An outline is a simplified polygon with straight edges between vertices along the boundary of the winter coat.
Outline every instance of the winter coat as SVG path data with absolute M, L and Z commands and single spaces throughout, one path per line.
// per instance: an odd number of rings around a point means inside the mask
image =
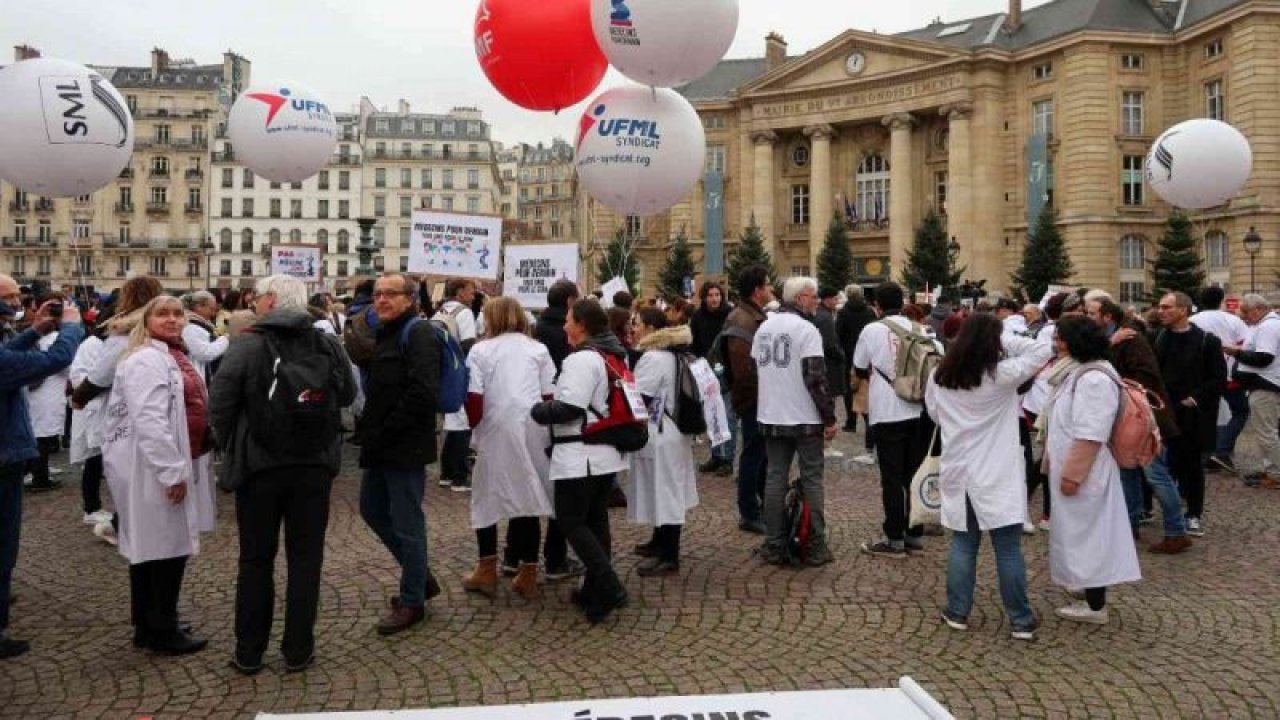
M 732 406 L 738 414 L 753 413 L 757 404 L 758 390 L 758 373 L 755 359 L 751 355 L 751 342 L 729 336 L 726 340 L 727 353 L 733 380 L 730 395 Z M 725 326 L 739 328 L 753 337 L 755 333 L 766 318 L 764 311 L 749 301 L 743 301 L 732 310 L 726 320 Z
M 1191 353 L 1177 358 L 1167 356 L 1165 333 L 1173 332 L 1168 330 L 1157 331 L 1153 347 L 1168 391 L 1171 383 L 1165 369 L 1173 365 L 1180 365 L 1195 379 L 1188 395 L 1196 400 L 1196 406 L 1191 408 L 1181 406 L 1180 401 L 1170 390 L 1170 396 L 1177 425 L 1183 439 L 1197 442 L 1201 451 L 1212 451 L 1216 448 L 1217 420 L 1221 396 L 1225 389 L 1227 373 L 1224 358 L 1221 352 L 1221 341 L 1214 335 L 1192 325 L 1187 332 L 1191 333 L 1186 345 Z
M 183 332 L 183 340 L 193 365 L 207 384 L 211 381 L 212 372 L 227 349 L 229 341 L 227 337 L 218 337 L 215 328 L 201 317 L 192 313 L 188 313 L 188 323 Z
M 379 325 L 375 353 L 370 365 L 365 393 L 365 406 L 356 428 L 360 443 L 360 467 L 365 468 L 382 465 L 405 468 L 415 468 L 436 461 L 436 422 L 439 394 L 441 349 L 434 330 L 428 322 L 420 321 L 409 333 L 407 354 L 401 349 L 402 326 L 414 316 L 411 310 L 401 317 Z
M 650 409 L 655 410 L 661 405 L 662 413 L 650 412 L 649 442 L 640 450 L 630 455 L 630 483 L 626 493 L 628 497 L 627 516 L 631 522 L 655 526 L 684 524 L 686 512 L 698 504 L 696 484 L 697 474 L 692 449 L 692 436 L 682 434 L 672 418 L 677 392 L 677 365 L 673 351 L 688 350 L 692 337 L 689 326 L 677 326 L 656 331 L 638 342 L 637 347 L 642 353 L 634 372 L 637 390 L 647 398 L 652 398 Z
M 836 314 L 825 307 L 819 306 L 814 317 L 814 323 L 821 335 L 827 374 L 827 388 L 831 397 L 844 396 L 848 391 L 848 357 L 841 347 L 836 326 Z
M 566 357 L 572 352 L 564 328 L 568 312 L 567 308 L 559 307 L 548 307 L 539 317 L 533 329 L 533 335 L 534 339 L 546 346 L 551 357 L 558 374 Z
M 279 310 L 260 319 L 253 329 L 231 343 L 213 380 L 209 402 L 210 424 L 225 456 L 222 472 L 224 487 L 237 488 L 254 474 L 274 468 L 298 466 L 322 466 L 336 476 L 341 460 L 341 443 L 336 443 L 325 453 L 318 455 L 294 456 L 264 449 L 253 437 L 248 428 L 254 419 L 251 415 L 250 394 L 264 392 L 271 384 L 273 359 L 266 344 L 265 333 L 271 333 L 283 347 L 298 341 L 301 333 L 316 333 L 321 340 L 321 345 L 333 360 L 334 373 L 330 390 L 337 395 L 339 406 L 346 407 L 355 399 L 356 386 L 350 363 L 337 338 L 317 332 L 311 327 L 312 319 L 305 311 Z
M 1179 431 L 1175 418 L 1175 413 L 1171 405 L 1154 351 L 1145 337 L 1140 334 L 1132 339 L 1111 346 L 1111 361 L 1114 368 L 1121 378 L 1135 381 L 1159 397 L 1164 407 L 1153 412 L 1162 437 L 1166 441 L 1178 436 Z
M 851 364 L 857 341 L 864 327 L 868 324 L 878 320 L 874 310 L 863 300 L 857 299 L 848 302 L 837 312 L 836 329 L 840 344 L 847 361 Z
M 85 331 L 80 323 L 61 326 L 59 337 L 47 351 L 40 351 L 35 348 L 41 336 L 33 330 L 26 330 L 0 348 L 0 465 L 7 465 L 36 458 L 39 454 L 29 415 L 26 386 L 69 367 Z
M 723 302 L 718 309 L 712 310 L 702 305 L 693 313 L 689 325 L 692 336 L 691 352 L 698 357 L 705 358 L 710 351 L 713 341 L 720 332 L 734 307 L 727 302 Z

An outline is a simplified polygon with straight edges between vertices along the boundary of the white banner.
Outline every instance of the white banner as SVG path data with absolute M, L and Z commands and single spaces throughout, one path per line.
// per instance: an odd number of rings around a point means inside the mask
M 501 216 L 473 215 L 420 210 L 412 212 L 408 272 L 451 277 L 460 277 L 496 280 L 498 260 L 500 256 L 502 220 Z
M 655 720 L 662 718 L 732 718 L 743 720 L 953 720 L 953 716 L 908 676 L 899 680 L 899 688 L 883 689 L 828 690 L 748 694 L 615 699 L 483 707 L 281 715 L 259 714 L 258 719 L 289 718 L 296 720 L 328 720 L 339 717 L 345 720 L 580 720 Z
M 613 303 L 612 299 L 615 293 L 622 291 L 630 291 L 625 279 L 622 277 L 614 277 L 604 284 L 601 289 L 603 293 L 602 304 L 604 308 L 608 309 L 613 307 Z
M 553 245 L 511 245 L 504 249 L 503 295 L 518 300 L 525 309 L 543 309 L 547 307 L 546 294 L 552 284 L 562 279 L 567 279 L 576 283 L 578 278 L 579 249 L 576 244 L 557 244 Z
M 711 446 L 716 446 L 728 441 L 731 437 L 731 429 L 729 425 L 719 382 L 714 372 L 705 359 L 700 358 L 689 366 L 701 393 L 704 417 L 707 427 L 707 435 Z
M 279 274 L 291 276 L 307 283 L 319 283 L 321 280 L 323 247 L 314 245 L 292 245 L 282 246 L 272 245 L 270 255 L 270 274 Z

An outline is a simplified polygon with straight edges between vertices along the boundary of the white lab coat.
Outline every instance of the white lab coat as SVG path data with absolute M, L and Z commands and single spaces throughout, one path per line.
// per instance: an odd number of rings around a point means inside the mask
M 202 533 L 212 532 L 216 526 L 217 508 L 217 496 L 216 479 L 213 472 L 213 455 L 211 450 L 193 461 L 193 467 L 196 477 L 196 485 L 188 490 L 195 493 L 199 518 L 199 528 Z M 189 321 L 183 331 L 183 341 L 187 348 L 189 357 L 198 374 L 207 384 L 209 380 L 208 367 L 224 355 L 231 339 L 227 336 L 218 337 L 211 340 L 209 330 L 195 323 Z
M 670 416 L 674 412 L 676 377 L 676 360 L 673 354 L 664 350 L 648 350 L 640 358 L 634 370 L 637 391 L 654 399 L 650 414 L 649 439 L 645 447 L 630 455 L 630 481 L 627 491 L 627 517 L 630 522 L 655 526 L 684 524 L 686 512 L 697 505 L 696 468 L 692 452 L 692 436 L 682 434 Z
M 1053 511 L 1050 538 L 1050 566 L 1052 582 L 1072 588 L 1098 588 L 1142 579 L 1117 465 L 1107 446 L 1120 400 L 1117 385 L 1097 368 L 1114 373 L 1108 362 L 1086 364 L 1077 369 L 1061 383 L 1052 411 L 1046 448 Z M 1103 444 L 1077 494 L 1068 498 L 1061 491 L 1062 466 L 1075 439 L 1097 441 Z
M 119 551 L 132 564 L 196 554 L 199 550 L 197 493 L 186 420 L 182 373 L 163 342 L 154 341 L 121 359 L 106 408 L 103 449 L 105 475 L 119 516 Z M 187 493 L 182 503 L 171 504 L 165 492 L 179 483 L 187 483 Z
M 66 384 L 70 373 L 67 369 L 45 378 L 32 389 L 28 390 L 28 410 L 35 438 L 61 437 L 64 433 L 67 408 Z M 58 332 L 50 332 L 39 339 L 37 346 L 40 351 L 47 351 L 57 339 Z
M 1023 523 L 1026 518 L 1027 495 L 1025 468 L 1019 439 L 1020 403 L 1017 387 L 1035 375 L 1038 368 L 1053 355 L 1052 345 L 1007 333 L 1001 338 L 1008 357 L 997 364 L 995 377 L 985 376 L 980 387 L 966 390 L 940 388 L 932 375 L 926 387 L 926 408 L 938 426 L 943 450 L 939 482 L 942 524 L 951 530 L 967 531 L 966 495 L 973 506 L 979 528 L 984 531 Z
M 230 337 L 224 336 L 211 340 L 209 331 L 196 323 L 188 322 L 182 333 L 183 341 L 187 348 L 189 357 L 200 376 L 207 382 L 209 381 L 208 369 L 209 365 L 220 359 L 227 349 Z
M 101 395 L 88 403 L 83 410 L 72 410 L 72 424 L 70 458 L 71 463 L 81 463 L 100 454 L 102 422 L 102 410 L 106 401 L 106 395 Z M 80 345 L 69 369 L 69 379 L 73 387 L 79 386 L 84 380 L 102 352 L 104 345 L 102 340 L 90 334 Z
M 549 432 L 530 419 L 530 408 L 554 391 L 555 366 L 546 347 L 523 334 L 505 333 L 495 338 L 477 343 L 469 353 L 467 361 L 470 373 L 469 392 L 483 395 L 483 418 L 472 432 L 471 443 L 477 452 L 471 497 L 471 522 L 473 528 L 490 527 L 501 520 L 519 517 L 552 515 L 554 510 L 549 482 L 549 459 L 544 451 L 550 445 Z

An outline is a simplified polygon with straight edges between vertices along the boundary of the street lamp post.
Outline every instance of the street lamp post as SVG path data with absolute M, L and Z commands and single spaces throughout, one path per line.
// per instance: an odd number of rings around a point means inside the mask
M 205 290 L 211 289 L 211 267 L 212 257 L 215 251 L 215 247 L 210 237 L 206 237 L 205 241 L 201 245 L 201 249 L 204 255 L 206 271 L 206 283 Z
M 1251 226 L 1243 238 L 1243 244 L 1246 251 L 1249 255 L 1250 263 L 1250 293 L 1256 292 L 1255 274 L 1256 264 L 1256 256 L 1261 249 L 1262 243 L 1262 239 L 1253 226 Z
M 363 217 L 355 219 L 360 229 L 360 237 L 357 249 L 359 258 L 358 275 L 369 276 L 373 275 L 372 256 L 374 249 L 372 238 L 372 230 L 376 222 L 376 218 Z

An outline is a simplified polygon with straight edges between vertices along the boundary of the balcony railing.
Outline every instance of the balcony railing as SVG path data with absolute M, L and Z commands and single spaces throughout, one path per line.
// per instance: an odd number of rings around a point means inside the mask
M 134 205 L 131 203 L 117 202 L 114 206 L 115 212 L 121 214 L 131 214 L 134 209 Z
M 234 162 L 236 158 L 234 152 L 229 150 L 225 150 L 213 153 L 212 158 L 213 162 Z
M 29 244 L 26 238 L 4 237 L 0 239 L 0 247 L 25 247 Z
M 149 172 L 149 176 L 153 178 L 164 179 L 168 179 L 170 176 L 170 171 L 166 168 L 160 168 L 152 167 Z
M 203 171 L 200 169 L 188 169 L 185 173 L 185 178 L 188 180 L 195 180 L 202 179 L 204 175 Z
M 11 201 L 9 205 L 10 212 L 21 213 L 27 212 L 32 208 L 28 202 L 23 202 Z
M 42 212 L 46 213 L 54 211 L 54 203 L 50 200 L 43 199 L 35 203 L 35 210 L 38 212 Z
M 169 203 L 165 202 L 148 202 L 146 205 L 146 210 L 147 214 L 167 215 L 170 211 Z
M 329 163 L 333 165 L 354 166 L 361 164 L 361 158 L 357 156 L 345 156 L 339 155 L 330 159 Z
M 203 204 L 185 204 L 184 209 L 185 213 L 190 214 L 202 214 L 204 210 Z

